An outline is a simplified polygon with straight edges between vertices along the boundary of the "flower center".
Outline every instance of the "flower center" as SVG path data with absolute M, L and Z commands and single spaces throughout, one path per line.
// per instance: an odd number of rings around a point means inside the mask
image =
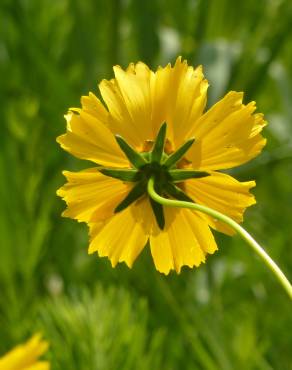
M 101 168 L 100 172 L 107 176 L 113 177 L 125 182 L 131 182 L 135 183 L 132 189 L 129 193 L 116 208 L 114 212 L 119 212 L 125 209 L 131 204 L 143 196 L 147 195 L 147 184 L 150 178 L 154 178 L 155 185 L 154 186 L 157 193 L 163 196 L 186 201 L 192 201 L 185 192 L 181 189 L 183 181 L 188 179 L 204 177 L 210 175 L 206 172 L 180 168 L 180 164 L 185 154 L 193 144 L 195 140 L 191 138 L 187 141 L 174 152 L 170 152 L 167 147 L 169 146 L 166 136 L 167 126 L 165 122 L 161 127 L 153 144 L 147 146 L 148 151 L 140 153 L 133 148 L 120 136 L 116 135 L 117 142 L 129 161 L 132 167 L 128 169 L 112 168 Z M 164 213 L 162 205 L 154 201 L 149 196 L 149 200 L 158 225 L 162 230 L 165 225 Z

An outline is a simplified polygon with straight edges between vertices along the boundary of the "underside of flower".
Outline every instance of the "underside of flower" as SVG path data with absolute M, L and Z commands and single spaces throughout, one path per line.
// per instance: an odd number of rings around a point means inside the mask
M 146 183 L 154 185 L 153 191 L 170 202 L 186 201 L 193 205 L 204 205 L 224 214 L 238 222 L 242 222 L 245 209 L 256 202 L 249 190 L 256 185 L 254 181 L 241 182 L 221 171 L 235 167 L 247 162 L 259 154 L 266 141 L 260 134 L 265 124 L 262 113 L 255 113 L 255 102 L 243 103 L 243 93 L 231 91 L 206 111 L 208 81 L 204 77 L 201 66 L 193 68 L 179 57 L 174 64 L 152 71 L 143 63 L 131 64 L 124 70 L 118 66 L 114 67 L 115 78 L 111 80 L 104 80 L 98 85 L 103 101 L 91 93 L 81 99 L 82 107 L 70 109 L 66 117 L 68 131 L 57 139 L 63 149 L 80 158 L 95 163 L 91 168 L 78 172 L 63 171 L 68 181 L 57 193 L 65 200 L 68 206 L 63 215 L 88 224 L 90 231 L 89 253 L 97 252 L 99 256 L 109 258 L 113 266 L 122 261 L 130 267 L 146 245 L 149 246 L 157 270 L 166 274 L 171 270 L 181 271 L 182 266 L 198 266 L 206 260 L 206 255 L 213 253 L 218 249 L 211 228 L 230 235 L 235 232 L 227 225 L 212 216 L 188 209 L 174 208 L 160 202 L 150 193 Z
M 195 141 L 195 139 L 189 139 L 173 153 L 167 154 L 165 147 L 167 129 L 167 125 L 165 122 L 161 127 L 153 144 L 151 150 L 140 153 L 133 148 L 121 136 L 117 135 L 115 139 L 133 167 L 128 169 L 118 168 L 103 168 L 99 171 L 107 176 L 112 177 L 127 182 L 131 182 L 135 183 L 132 189 L 124 199 L 119 203 L 115 209 L 115 213 L 122 211 L 147 193 L 147 185 L 150 178 L 154 178 L 156 192 L 161 195 L 179 200 L 193 201 L 183 190 L 181 185 L 184 180 L 209 176 L 207 172 L 181 168 L 179 164 L 185 154 Z M 160 229 L 163 229 L 165 225 L 165 219 L 162 205 L 150 198 L 150 203 L 157 223 Z

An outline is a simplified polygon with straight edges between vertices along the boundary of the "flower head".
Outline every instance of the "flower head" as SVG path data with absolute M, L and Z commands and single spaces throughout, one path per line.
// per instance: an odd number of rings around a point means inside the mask
M 48 362 L 44 361 L 39 361 L 39 357 L 47 351 L 48 347 L 48 343 L 41 339 L 41 334 L 36 334 L 29 340 L 25 343 L 17 346 L 2 357 L 0 359 L 0 370 L 49 370 L 50 366 Z
M 63 149 L 80 158 L 95 162 L 95 167 L 79 172 L 63 171 L 68 181 L 57 193 L 64 198 L 68 207 L 62 215 L 88 223 L 90 230 L 89 253 L 97 252 L 101 256 L 108 256 L 113 266 L 123 261 L 130 267 L 149 241 L 152 256 L 157 270 L 166 274 L 173 269 L 180 272 L 182 266 L 198 266 L 205 261 L 206 255 L 214 253 L 217 247 L 210 228 L 229 234 L 233 231 L 227 226 L 207 215 L 187 209 L 176 209 L 160 205 L 147 195 L 147 180 L 155 178 L 155 190 L 165 197 L 194 202 L 208 206 L 240 222 L 247 207 L 255 203 L 255 199 L 248 191 L 255 185 L 254 181 L 240 182 L 225 173 L 217 172 L 243 164 L 259 154 L 265 144 L 265 140 L 260 133 L 265 124 L 262 114 L 255 113 L 255 101 L 244 106 L 242 93 L 230 92 L 211 108 L 205 112 L 208 83 L 204 78 L 201 67 L 194 69 L 179 57 L 174 66 L 168 65 L 153 72 L 144 63 L 130 64 L 125 71 L 119 66 L 114 67 L 115 78 L 109 81 L 104 80 L 98 85 L 105 105 L 92 93 L 81 99 L 82 108 L 71 108 L 66 116 L 68 132 L 57 139 Z

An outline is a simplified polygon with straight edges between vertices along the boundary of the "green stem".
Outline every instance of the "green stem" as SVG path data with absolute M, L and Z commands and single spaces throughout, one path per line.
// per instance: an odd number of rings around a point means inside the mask
M 195 210 L 209 215 L 212 217 L 225 223 L 238 233 L 241 237 L 244 240 L 248 243 L 274 274 L 280 283 L 288 294 L 292 301 L 292 287 L 290 283 L 284 274 L 274 261 L 273 261 L 265 251 L 253 238 L 247 231 L 233 220 L 227 216 L 217 211 L 205 206 L 195 203 L 190 203 L 192 202 L 174 200 L 165 198 L 156 193 L 154 186 L 154 180 L 152 177 L 148 182 L 147 190 L 149 195 L 153 200 L 162 205 L 180 208 L 187 208 Z

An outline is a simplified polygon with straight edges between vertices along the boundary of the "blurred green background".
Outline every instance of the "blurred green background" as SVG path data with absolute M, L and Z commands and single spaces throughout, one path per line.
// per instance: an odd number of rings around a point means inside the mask
M 258 204 L 247 211 L 244 225 L 265 247 L 292 280 L 292 229 L 291 225 L 292 169 L 292 2 L 288 0 L 146 0 L 0 0 L 0 107 L 1 111 L 0 160 L 0 355 L 36 331 L 41 331 L 51 344 L 48 356 L 54 370 L 151 370 L 204 369 L 209 370 L 292 369 L 292 328 L 291 303 L 272 275 L 239 238 L 231 238 L 216 234 L 219 250 L 204 266 L 193 270 L 185 268 L 179 276 L 174 273 L 166 277 L 154 270 L 149 251 L 145 250 L 131 271 L 123 264 L 112 270 L 108 260 L 87 255 L 88 238 L 86 226 L 60 216 L 65 204 L 55 196 L 56 189 L 65 181 L 61 174 L 62 169 L 79 170 L 81 162 L 62 151 L 55 142 L 56 136 L 66 131 L 63 116 L 69 107 L 78 106 L 80 97 L 90 91 L 97 92 L 97 83 L 103 78 L 113 77 L 112 66 L 117 63 L 125 67 L 131 62 L 142 60 L 155 69 L 181 55 L 192 65 L 203 64 L 209 83 L 209 104 L 213 103 L 231 89 L 245 91 L 245 101 L 256 99 L 259 111 L 264 112 L 269 123 L 265 133 L 269 142 L 263 154 L 250 163 L 232 172 L 240 180 L 256 179 L 258 185 L 254 191 Z

